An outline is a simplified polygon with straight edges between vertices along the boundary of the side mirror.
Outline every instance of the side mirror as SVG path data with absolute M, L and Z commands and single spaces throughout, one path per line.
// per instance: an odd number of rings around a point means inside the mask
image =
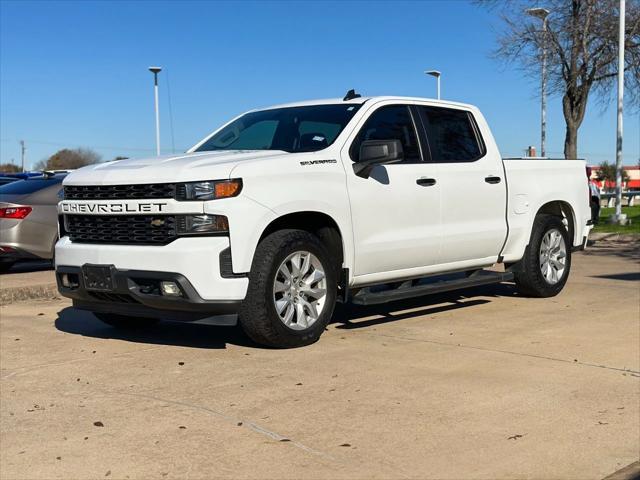
M 368 178 L 372 169 L 376 165 L 391 163 L 395 163 L 403 160 L 404 156 L 401 142 L 398 140 L 369 140 L 362 142 L 360 149 L 359 161 L 353 164 L 354 173 L 363 178 Z

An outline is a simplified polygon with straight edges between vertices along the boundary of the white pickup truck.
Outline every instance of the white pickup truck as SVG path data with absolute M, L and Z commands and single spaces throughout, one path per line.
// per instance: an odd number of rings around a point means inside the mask
M 331 319 L 336 301 L 368 305 L 492 283 L 513 281 L 519 293 L 543 298 L 559 294 L 569 277 L 572 250 L 583 248 L 591 228 L 588 186 L 585 163 L 579 160 L 503 159 L 483 115 L 472 105 L 418 98 L 362 97 L 350 91 L 345 98 L 289 104 L 247 112 L 218 129 L 184 154 L 101 163 L 77 170 L 64 179 L 64 199 L 59 205 L 60 239 L 56 247 L 56 276 L 61 294 L 72 299 L 75 307 L 92 311 L 99 319 L 118 327 L 139 327 L 163 319 L 233 325 L 239 322 L 248 335 L 258 343 L 278 347 L 294 347 L 316 342 Z M 501 262 L 505 269 L 485 269 Z

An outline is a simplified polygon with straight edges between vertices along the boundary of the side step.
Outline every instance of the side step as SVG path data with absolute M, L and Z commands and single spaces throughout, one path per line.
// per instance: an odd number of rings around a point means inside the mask
M 478 270 L 470 275 L 460 278 L 445 280 L 438 280 L 428 278 L 404 282 L 399 287 L 380 290 L 371 290 L 375 287 L 367 287 L 362 289 L 355 295 L 351 299 L 351 303 L 359 305 L 373 305 L 422 296 L 467 288 L 499 283 L 513 280 L 514 276 L 512 272 L 496 272 L 484 270 Z

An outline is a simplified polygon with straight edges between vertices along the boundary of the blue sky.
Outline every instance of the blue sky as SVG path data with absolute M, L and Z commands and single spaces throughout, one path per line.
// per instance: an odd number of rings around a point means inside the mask
M 20 161 L 19 139 L 26 140 L 28 166 L 65 147 L 90 147 L 109 160 L 118 155 L 137 157 L 155 154 L 152 79 L 148 65 L 161 65 L 161 124 L 163 152 L 184 151 L 226 119 L 251 108 L 290 101 L 341 96 L 352 87 L 366 95 L 435 96 L 435 81 L 422 73 L 426 68 L 442 70 L 442 98 L 477 104 L 482 109 L 505 156 L 522 155 L 526 146 L 539 144 L 539 103 L 537 82 L 524 79 L 514 66 L 506 67 L 489 58 L 500 22 L 486 11 L 462 1 L 384 2 L 191 2 L 185 1 L 37 2 L 0 0 L 0 162 Z M 579 154 L 593 163 L 615 159 L 615 109 L 612 101 L 608 110 L 592 104 L 579 134 Z M 562 156 L 564 127 L 559 97 L 549 98 L 547 154 Z M 640 123 L 638 113 L 625 114 L 624 163 L 635 164 L 640 156 Z M 171 136 L 170 105 L 174 142 Z

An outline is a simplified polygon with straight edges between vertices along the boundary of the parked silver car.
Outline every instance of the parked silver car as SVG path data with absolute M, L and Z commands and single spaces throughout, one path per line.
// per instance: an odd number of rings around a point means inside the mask
M 53 259 L 54 249 L 58 234 L 57 221 L 57 203 L 61 200 L 62 188 L 61 183 L 66 174 L 49 174 L 28 178 L 0 186 L 0 271 L 6 271 L 17 261 L 23 259 Z

